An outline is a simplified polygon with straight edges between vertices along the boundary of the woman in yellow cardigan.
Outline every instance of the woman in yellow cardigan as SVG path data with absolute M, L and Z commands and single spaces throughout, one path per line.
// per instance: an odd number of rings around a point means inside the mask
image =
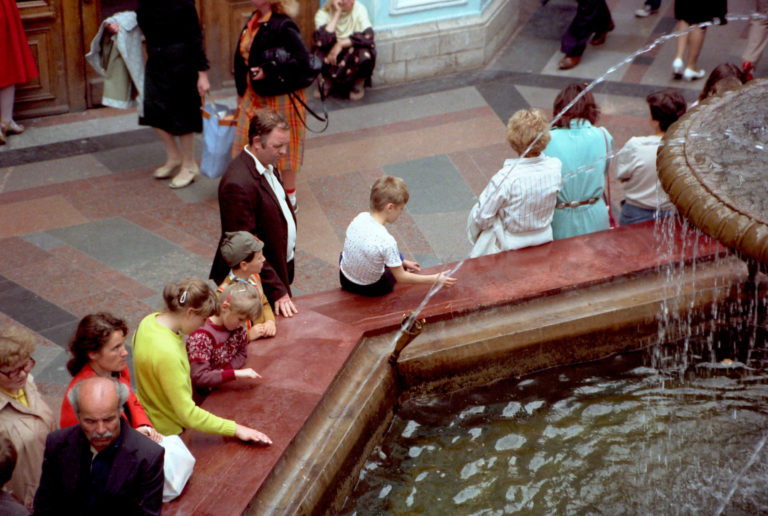
M 188 279 L 177 283 L 170 283 L 164 288 L 163 295 L 166 306 L 164 311 L 146 316 L 139 325 L 133 340 L 135 374 L 139 399 L 156 430 L 163 435 L 176 435 L 189 428 L 202 432 L 236 437 L 241 440 L 270 445 L 272 440 L 260 431 L 214 415 L 197 406 L 193 399 L 189 362 L 182 335 L 191 333 L 202 326 L 207 317 L 217 312 L 218 307 L 215 292 L 202 280 Z

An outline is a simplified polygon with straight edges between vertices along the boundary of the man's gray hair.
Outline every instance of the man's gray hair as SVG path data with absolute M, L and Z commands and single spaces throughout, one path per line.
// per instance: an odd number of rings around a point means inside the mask
M 80 412 L 79 399 L 80 387 L 85 380 L 82 380 L 72 387 L 67 394 L 67 397 L 73 409 L 77 419 L 80 421 Z M 118 403 L 117 407 L 120 408 L 125 404 L 129 396 L 130 392 L 129 388 L 125 385 L 121 383 L 115 378 L 110 379 L 114 382 L 116 391 L 118 395 Z

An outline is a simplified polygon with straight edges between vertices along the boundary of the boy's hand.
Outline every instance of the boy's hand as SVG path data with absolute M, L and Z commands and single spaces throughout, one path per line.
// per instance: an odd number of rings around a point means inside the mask
M 261 324 L 257 324 L 251 327 L 248 331 L 248 335 L 249 341 L 256 340 L 263 337 L 273 337 L 276 333 L 276 326 L 274 321 L 267 321 Z
M 261 378 L 262 377 L 251 368 L 245 368 L 241 369 L 235 370 L 235 378 L 240 379 L 244 378 L 255 379 Z
M 408 260 L 402 260 L 403 267 L 406 271 L 411 272 L 417 272 L 421 270 L 420 268 L 420 264 L 414 261 Z
M 248 331 L 248 340 L 251 341 L 256 340 L 264 336 L 265 336 L 264 325 L 262 324 L 258 324 L 252 326 Z
M 264 330 L 263 337 L 272 337 L 276 335 L 276 325 L 275 321 L 268 320 L 261 325 Z
M 457 278 L 449 277 L 448 275 L 448 271 L 444 271 L 437 275 L 436 281 L 446 287 L 451 287 L 457 282 Z
M 274 306 L 276 314 L 281 315 L 285 317 L 292 317 L 299 312 L 288 294 L 286 294 L 276 301 Z

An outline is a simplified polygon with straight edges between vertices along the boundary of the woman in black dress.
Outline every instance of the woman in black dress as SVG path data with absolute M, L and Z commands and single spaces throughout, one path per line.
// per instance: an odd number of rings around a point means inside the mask
M 192 183 L 200 172 L 194 157 L 194 133 L 202 132 L 201 100 L 210 89 L 207 73 L 209 67 L 203 46 L 201 29 L 193 0 L 140 0 L 137 12 L 138 23 L 145 36 L 148 59 L 146 63 L 144 109 L 138 123 L 153 127 L 164 144 L 167 156 L 166 163 L 154 171 L 154 177 L 161 179 L 170 177 L 176 169 L 181 168 L 168 186 L 172 188 L 182 188 Z
M 673 62 L 673 75 L 675 79 L 683 79 L 690 81 L 702 78 L 706 75 L 706 71 L 698 68 L 697 62 L 703 45 L 707 27 L 695 27 L 689 31 L 690 27 L 719 18 L 721 23 L 725 23 L 725 17 L 727 9 L 727 0 L 676 0 L 674 4 L 674 14 L 677 21 L 676 32 L 681 33 L 677 40 L 675 58 Z

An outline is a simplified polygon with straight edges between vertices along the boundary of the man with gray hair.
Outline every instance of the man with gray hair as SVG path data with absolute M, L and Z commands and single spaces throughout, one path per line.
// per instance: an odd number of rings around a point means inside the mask
M 47 438 L 40 484 L 34 502 L 34 515 L 60 514 L 64 511 L 70 514 L 146 514 L 159 515 L 161 511 L 164 476 L 163 469 L 164 449 L 135 430 L 120 416 L 121 408 L 128 396 L 128 388 L 116 381 L 99 376 L 81 381 L 71 389 L 68 396 L 80 424 L 50 433 Z

